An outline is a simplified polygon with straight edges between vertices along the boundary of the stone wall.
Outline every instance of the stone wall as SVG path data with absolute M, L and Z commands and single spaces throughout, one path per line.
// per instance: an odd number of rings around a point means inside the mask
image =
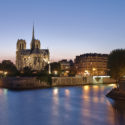
M 125 91 L 125 79 L 122 79 L 119 83 L 119 88 L 121 91 Z
M 52 83 L 51 85 L 46 82 L 42 82 L 34 77 L 20 77 L 18 78 L 14 77 L 12 78 L 13 77 L 9 78 L 0 79 L 0 87 L 8 88 L 13 89 L 26 89 L 39 88 L 58 86 L 69 86 L 82 85 L 83 83 L 83 82 L 82 78 L 72 77 L 53 77 L 52 79 Z
M 19 78 L 13 77 L 9 78 L 0 79 L 0 86 L 3 87 L 13 89 L 29 89 L 38 88 L 49 87 L 49 86 L 46 82 L 42 82 L 39 80 L 38 80 L 34 77 L 21 77 Z
M 94 83 L 97 84 L 99 83 L 99 81 L 95 83 L 95 82 L 92 83 L 92 81 L 93 81 L 91 77 L 85 81 L 82 77 L 52 77 L 52 84 L 46 83 L 48 82 L 43 82 L 37 79 L 36 78 L 36 77 L 10 77 L 11 78 L 6 78 L 0 79 L 0 87 L 8 88 L 13 89 L 27 89 L 42 88 L 47 87 L 62 86 L 75 86 L 87 84 L 94 84 Z M 112 79 L 110 82 L 110 79 L 106 79 L 105 83 L 113 83 Z M 125 87 L 122 87 L 120 88 L 124 88 L 125 91 Z M 102 83 L 101 81 L 100 83 Z M 122 84 L 120 85 L 122 86 Z
M 107 83 L 116 83 L 116 80 L 113 79 L 108 76 L 89 76 L 91 77 L 87 77 L 86 83 L 90 84 L 90 83 L 95 84 L 99 84 L 102 83 L 100 84 Z
M 65 85 L 63 86 L 77 85 L 83 85 L 83 81 L 82 77 L 52 77 L 52 86 L 62 86 Z

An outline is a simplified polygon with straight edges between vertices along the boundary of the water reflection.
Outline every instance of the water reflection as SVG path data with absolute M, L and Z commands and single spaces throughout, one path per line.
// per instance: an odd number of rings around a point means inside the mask
M 112 108 L 113 106 L 112 110 L 113 108 L 114 119 L 115 117 L 115 123 L 116 123 L 121 125 L 125 123 L 125 102 L 123 101 L 114 101 L 114 103 L 112 103 Z
M 90 85 L 87 85 L 83 86 L 83 89 L 86 91 L 88 91 L 90 87 L 88 86 Z
M 111 87 L 112 88 L 116 86 L 113 84 L 111 85 L 106 86 L 108 87 L 102 86 L 96 86 L 98 85 L 90 86 L 85 86 L 81 87 L 83 88 L 83 93 L 82 97 L 84 101 L 83 102 L 83 109 L 82 113 L 83 117 L 87 117 L 88 118 L 86 122 L 88 124 L 94 124 L 89 121 L 89 119 L 94 119 L 91 121 L 95 121 L 95 125 L 97 120 L 99 122 L 102 124 L 101 122 L 103 121 L 104 123 L 107 122 L 106 124 L 113 125 L 122 125 L 125 120 L 125 102 L 123 103 L 122 101 L 123 107 L 119 102 L 119 100 L 117 104 L 116 102 L 111 100 L 111 99 L 106 98 L 105 95 L 108 91 L 105 90 L 109 87 Z M 120 109 L 118 107 L 122 107 L 120 108 Z M 103 120 L 105 119 L 106 121 Z M 122 110 L 120 110 L 121 109 L 122 108 Z M 118 104 L 120 105 L 117 105 Z
M 65 91 L 65 94 L 68 98 L 70 96 L 70 92 L 67 88 Z
M 59 103 L 59 99 L 58 94 L 59 89 L 57 87 L 53 89 L 53 100 L 55 104 L 58 104 Z
M 105 98 L 106 93 L 110 91 L 112 89 L 113 85 L 95 85 L 91 86 L 85 85 L 86 86 L 78 87 L 65 87 L 61 88 L 55 87 L 56 88 L 38 90 L 24 91 L 15 91 L 17 92 L 11 91 L 7 91 L 3 89 L 0 89 L 0 113 L 1 111 L 0 120 L 0 125 L 38 125 L 42 124 L 45 125 L 70 125 L 68 124 L 77 125 L 123 125 L 124 122 L 125 124 L 125 109 L 124 102 L 114 101 L 106 97 Z
M 90 97 L 89 99 L 90 95 L 89 97 L 89 91 L 90 87 L 87 85 L 86 85 L 82 87 L 82 95 L 81 95 L 83 99 L 85 99 L 89 101 Z
M 100 94 L 100 92 L 104 92 L 104 87 L 102 87 L 95 85 L 92 86 L 86 85 L 82 87 L 83 89 L 83 96 L 82 94 L 83 99 L 87 99 L 87 101 L 92 101 L 96 103 L 101 102 L 103 103 L 104 102 L 104 98 L 102 97 L 100 97 L 99 99 L 98 94 Z M 92 96 L 92 98 L 90 94 L 94 95 Z
M 6 89 L 0 89 L 0 95 L 6 95 L 8 90 Z
M 114 88 L 118 87 L 117 86 L 116 84 L 111 84 L 107 85 L 110 86 Z
M 58 95 L 58 91 L 59 91 L 57 87 L 56 86 L 53 90 L 53 95 L 56 96 Z
M 58 94 L 59 90 L 56 86 L 53 90 L 53 97 L 52 95 L 53 99 L 52 111 L 54 116 L 58 116 L 59 114 L 58 110 L 59 106 L 58 108 L 59 102 L 59 97 L 58 96 L 59 92 Z

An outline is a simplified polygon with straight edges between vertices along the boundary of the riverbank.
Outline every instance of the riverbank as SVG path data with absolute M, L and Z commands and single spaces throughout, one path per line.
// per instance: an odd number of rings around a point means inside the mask
M 125 79 L 121 79 L 123 80 L 120 80 L 118 84 L 118 88 L 112 89 L 106 96 L 116 100 L 121 100 L 125 101 Z
M 125 91 L 121 91 L 121 90 L 114 88 L 116 89 L 112 89 L 106 96 L 116 100 L 124 100 L 125 102 Z
M 6 78 L 0 79 L 0 86 L 1 88 L 5 88 L 15 90 L 19 90 L 34 89 L 47 88 L 61 86 L 76 86 L 83 85 L 84 83 L 82 78 L 80 77 L 52 77 L 51 80 L 52 78 L 51 82 L 47 82 L 43 81 L 40 80 L 35 77 L 10 77 Z
M 110 82 L 108 83 L 89 83 L 85 81 L 84 80 L 82 77 L 52 77 L 50 81 L 52 82 L 49 82 L 43 81 L 39 79 L 36 77 L 7 77 L 5 78 L 0 79 L 0 86 L 1 88 L 5 88 L 13 90 L 22 90 L 37 89 L 47 88 L 56 87 L 72 86 L 76 86 L 91 85 L 97 85 L 106 84 L 110 84 Z

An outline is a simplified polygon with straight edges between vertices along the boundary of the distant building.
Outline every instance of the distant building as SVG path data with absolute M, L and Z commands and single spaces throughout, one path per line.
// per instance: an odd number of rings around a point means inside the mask
M 98 76 L 107 75 L 107 70 L 108 70 L 107 68 L 108 54 L 104 54 L 90 53 L 86 53 L 88 54 L 79 55 L 81 56 L 76 56 L 74 63 L 75 63 L 75 68 L 77 72 L 77 74 L 84 76 L 95 76 L 93 75 L 97 76 L 96 75 Z
M 69 60 L 68 62 L 65 58 L 64 60 L 59 61 L 61 68 L 61 70 L 69 70 L 70 69 L 70 65 Z
M 73 61 L 72 60 L 68 61 L 67 59 L 64 59 L 60 61 L 59 62 L 61 70 L 62 71 L 61 76 L 68 76 L 70 71 L 73 64 Z
M 17 43 L 16 59 L 16 66 L 18 70 L 22 70 L 25 67 L 29 67 L 33 70 L 40 70 L 44 69 L 44 68 L 49 62 L 49 50 L 47 49 L 40 49 L 40 41 L 36 39 L 35 40 L 34 31 L 34 26 L 33 29 L 31 44 L 31 48 L 30 49 L 26 49 L 26 41 L 22 39 L 18 40 Z

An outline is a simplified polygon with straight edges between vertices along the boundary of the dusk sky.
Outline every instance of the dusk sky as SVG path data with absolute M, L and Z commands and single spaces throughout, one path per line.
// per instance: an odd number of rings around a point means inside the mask
M 0 61 L 4 59 L 10 59 L 15 62 L 16 52 L 16 45 L 17 39 L 25 39 L 27 43 L 27 48 L 30 48 L 30 44 L 32 36 L 33 21 L 35 26 L 35 37 L 41 41 L 41 48 L 45 49 L 48 48 L 50 49 L 51 61 L 54 61 L 67 58 L 68 59 L 74 59 L 75 56 L 80 54 L 93 52 L 100 53 L 108 53 L 112 50 L 118 48 L 125 48 L 125 0 L 0 0 Z

